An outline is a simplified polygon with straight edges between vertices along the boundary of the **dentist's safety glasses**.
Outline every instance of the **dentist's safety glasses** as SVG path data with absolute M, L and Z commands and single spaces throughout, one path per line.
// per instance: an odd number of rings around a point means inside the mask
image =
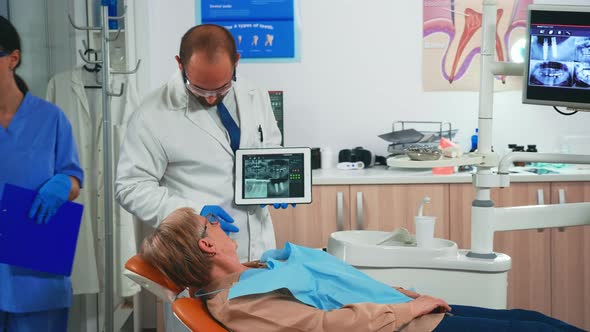
M 190 83 L 184 71 L 183 71 L 182 75 L 185 82 L 185 85 L 188 90 L 196 96 L 205 98 L 210 97 L 215 97 L 224 95 L 231 89 L 232 85 L 232 79 L 223 86 L 217 89 L 213 90 L 206 90 L 199 87 Z

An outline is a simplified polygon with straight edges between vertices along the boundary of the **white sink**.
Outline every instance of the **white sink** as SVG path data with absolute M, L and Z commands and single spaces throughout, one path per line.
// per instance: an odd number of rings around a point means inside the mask
M 467 250 L 458 250 L 456 242 L 438 238 L 434 240 L 433 248 L 422 248 L 405 242 L 411 243 L 412 237 L 407 233 L 394 237 L 397 241 L 387 241 L 384 246 L 376 244 L 392 236 L 394 233 L 378 231 L 340 231 L 330 235 L 327 249 L 329 253 L 355 267 L 371 277 L 388 285 L 413 289 L 420 293 L 445 299 L 449 303 L 479 306 L 505 310 L 507 301 L 507 273 L 511 266 L 511 258 L 498 252 L 496 259 L 483 259 L 466 257 Z
M 330 235 L 328 246 L 328 252 L 333 255 L 354 266 L 361 267 L 438 267 L 442 264 L 441 259 L 448 263 L 448 259 L 456 259 L 458 254 L 458 248 L 456 243 L 452 241 L 438 238 L 435 238 L 433 242 L 433 248 L 423 248 L 397 241 L 389 241 L 384 245 L 376 245 L 381 241 L 389 236 L 391 232 L 375 231 L 366 231 L 347 231 L 335 232 Z

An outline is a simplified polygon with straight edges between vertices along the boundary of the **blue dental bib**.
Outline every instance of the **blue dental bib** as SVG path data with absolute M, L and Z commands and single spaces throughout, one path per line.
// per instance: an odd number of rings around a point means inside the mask
M 348 304 L 367 302 L 385 304 L 405 303 L 413 300 L 392 287 L 375 280 L 351 266 L 341 261 L 337 258 L 320 250 L 302 247 L 287 242 L 282 250 L 268 251 L 263 257 L 270 255 L 274 257 L 267 260 L 267 269 L 250 269 L 241 274 L 239 282 L 232 286 L 229 292 L 228 299 L 249 295 L 266 293 L 283 288 L 287 289 L 300 301 L 311 306 L 328 311 L 340 308 Z

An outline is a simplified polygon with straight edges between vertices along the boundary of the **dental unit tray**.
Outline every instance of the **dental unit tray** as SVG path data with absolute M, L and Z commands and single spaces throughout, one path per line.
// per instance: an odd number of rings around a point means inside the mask
M 392 132 L 380 135 L 379 137 L 391 143 L 388 147 L 388 152 L 390 156 L 405 155 L 408 148 L 416 144 L 423 146 L 435 148 L 439 145 L 440 139 L 442 136 L 452 141 L 458 130 L 453 128 L 450 122 L 420 121 L 396 121 L 392 123 Z M 425 130 L 419 131 L 413 128 L 407 127 L 426 127 L 431 130 Z

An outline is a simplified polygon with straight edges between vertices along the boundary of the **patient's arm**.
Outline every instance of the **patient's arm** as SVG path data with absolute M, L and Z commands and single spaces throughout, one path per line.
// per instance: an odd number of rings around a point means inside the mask
M 276 291 L 270 293 L 240 297 L 228 301 L 226 296 L 217 296 L 207 302 L 208 309 L 214 317 L 228 328 L 237 331 L 280 331 L 284 330 L 321 332 L 344 331 L 395 331 L 415 318 L 412 307 L 410 303 L 384 305 L 371 303 L 363 303 L 348 305 L 340 309 L 329 311 L 320 310 L 302 303 L 298 301 L 287 292 Z M 433 318 L 433 327 L 440 321 Z

